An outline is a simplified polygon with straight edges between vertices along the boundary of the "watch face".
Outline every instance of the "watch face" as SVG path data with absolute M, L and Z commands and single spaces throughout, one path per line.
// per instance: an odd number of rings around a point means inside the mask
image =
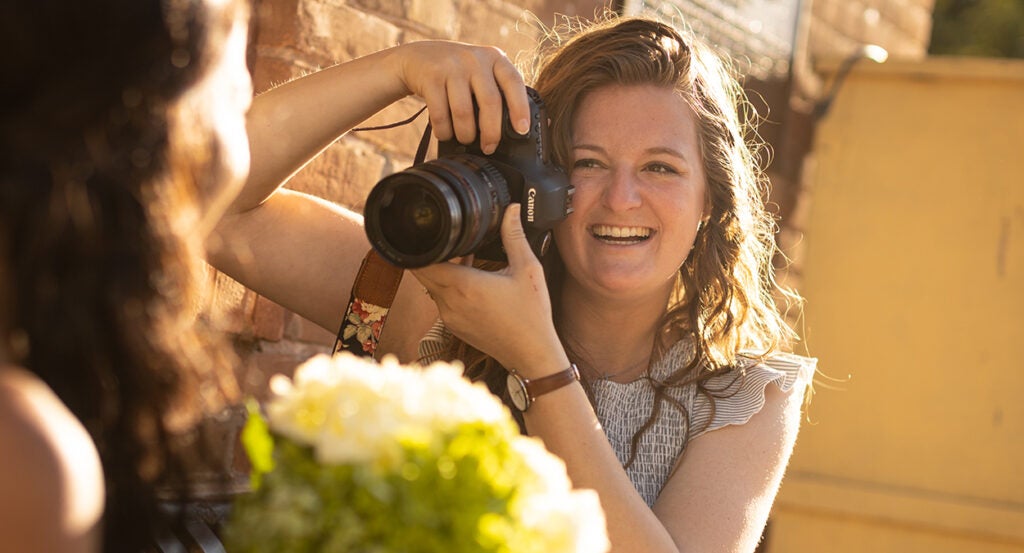
M 507 386 L 514 406 L 521 411 L 525 411 L 529 405 L 529 398 L 523 382 L 522 380 L 515 375 L 510 373 L 507 378 Z

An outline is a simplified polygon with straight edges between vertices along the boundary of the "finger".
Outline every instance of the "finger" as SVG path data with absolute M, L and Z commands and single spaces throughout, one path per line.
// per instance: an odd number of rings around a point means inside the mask
M 415 269 L 409 270 L 422 285 L 432 292 L 443 292 L 444 289 L 453 287 L 460 277 L 461 272 L 470 268 L 456 263 L 448 262 L 442 262 Z
M 477 124 L 472 94 L 469 82 L 459 79 L 450 79 L 446 85 L 448 103 L 455 137 L 460 143 L 467 144 L 471 143 L 476 136 Z
M 502 240 L 509 262 L 509 267 L 519 267 L 536 260 L 528 242 L 520 218 L 521 204 L 513 203 L 507 208 L 502 222 L 501 231 Z
M 490 154 L 495 151 L 502 137 L 503 111 L 502 97 L 498 87 L 491 77 L 491 74 L 473 81 L 473 90 L 479 110 L 479 126 L 481 151 L 486 154 Z
M 442 273 L 436 266 L 428 266 L 423 268 L 407 270 L 429 291 L 432 292 L 437 290 L 443 286 L 446 281 Z
M 515 131 L 522 135 L 528 134 L 530 128 L 530 112 L 525 83 L 521 74 L 506 57 L 495 64 L 494 73 L 495 79 L 505 99 L 509 112 L 509 118 Z
M 440 141 L 450 140 L 453 136 L 453 131 L 450 114 L 448 98 L 443 89 L 431 89 L 433 90 L 423 92 L 422 96 L 427 106 L 430 123 L 433 129 L 434 136 Z

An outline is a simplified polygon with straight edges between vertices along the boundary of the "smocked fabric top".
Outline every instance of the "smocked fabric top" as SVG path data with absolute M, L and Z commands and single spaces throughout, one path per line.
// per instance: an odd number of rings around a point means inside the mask
M 658 419 L 640 438 L 635 459 L 626 471 L 634 486 L 649 506 L 653 506 L 687 442 L 705 433 L 730 425 L 740 425 L 746 422 L 764 406 L 766 385 L 774 384 L 784 391 L 809 384 L 818 360 L 791 354 L 778 353 L 770 356 L 762 361 L 741 357 L 736 369 L 705 380 L 704 387 L 714 398 L 714 406 L 706 395 L 697 392 L 697 385 L 669 388 L 666 392 L 690 414 L 689 437 L 685 414 L 664 400 Z M 607 380 L 591 381 L 595 411 L 604 431 L 620 462 L 624 465 L 629 457 L 632 438 L 646 421 L 653 409 L 655 397 L 653 381 L 643 378 L 627 383 L 618 383 Z M 662 380 L 689 361 L 693 353 L 689 342 L 679 342 L 652 367 L 651 375 L 654 380 Z
M 709 378 L 703 385 L 715 398 L 713 403 L 693 385 L 671 388 L 665 392 L 690 414 L 690 424 L 686 425 L 686 415 L 667 401 L 663 401 L 658 419 L 640 438 L 634 462 L 625 469 L 634 486 L 650 507 L 655 503 L 686 443 L 705 433 L 730 425 L 740 425 L 746 422 L 764 406 L 766 385 L 774 384 L 784 391 L 806 386 L 812 379 L 817 359 L 779 352 L 762 360 L 740 356 L 737 369 Z M 655 397 L 653 380 L 642 378 L 628 383 L 599 380 L 590 382 L 595 411 L 606 435 L 620 462 L 625 465 L 629 457 L 633 436 L 646 421 L 654 406 Z M 690 342 L 679 342 L 651 367 L 651 378 L 655 381 L 665 380 L 674 370 L 685 365 L 693 355 Z M 421 341 L 420 352 L 425 361 L 436 359 L 450 338 L 451 334 L 438 323 Z

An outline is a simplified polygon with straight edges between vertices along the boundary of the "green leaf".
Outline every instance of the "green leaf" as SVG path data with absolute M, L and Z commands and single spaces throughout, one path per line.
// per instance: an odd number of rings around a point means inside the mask
M 274 440 L 270 433 L 268 425 L 261 415 L 258 403 L 251 397 L 246 403 L 248 414 L 248 419 L 241 433 L 241 441 L 249 458 L 252 469 L 250 478 L 253 490 L 259 489 L 263 475 L 274 469 L 273 453 L 274 449 Z

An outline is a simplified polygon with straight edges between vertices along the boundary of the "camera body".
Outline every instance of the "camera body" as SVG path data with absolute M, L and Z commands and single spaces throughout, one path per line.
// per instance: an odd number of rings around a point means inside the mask
M 500 225 L 506 207 L 512 202 L 521 202 L 521 219 L 528 242 L 536 255 L 542 258 L 549 244 L 551 228 L 571 212 L 572 187 L 564 171 L 547 160 L 547 119 L 542 100 L 533 89 L 527 88 L 530 107 L 530 130 L 523 136 L 512 130 L 506 105 L 503 112 L 502 137 L 494 153 L 486 156 L 480 149 L 479 138 L 466 146 L 454 140 L 438 142 L 438 157 L 383 178 L 369 194 L 364 212 L 366 232 L 371 244 L 383 258 L 400 267 L 415 268 L 471 254 L 482 260 L 503 261 L 507 259 L 500 240 Z

